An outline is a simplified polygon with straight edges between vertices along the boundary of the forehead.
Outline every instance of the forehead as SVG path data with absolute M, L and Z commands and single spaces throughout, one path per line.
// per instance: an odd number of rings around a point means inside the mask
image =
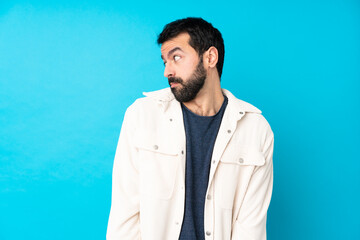
M 170 51 L 175 48 L 180 48 L 182 51 L 187 52 L 192 50 L 195 51 L 189 44 L 190 36 L 188 33 L 182 33 L 177 36 L 166 41 L 162 44 L 161 49 L 162 56 L 166 56 L 166 54 Z

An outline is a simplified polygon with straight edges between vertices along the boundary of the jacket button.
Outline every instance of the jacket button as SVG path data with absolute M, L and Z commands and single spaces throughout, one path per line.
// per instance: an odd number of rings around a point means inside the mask
M 153 147 L 156 151 L 158 149 L 158 145 L 154 145 Z
M 184 153 L 183 149 L 181 152 L 182 156 Z
M 244 161 L 243 157 L 242 159 L 241 157 L 238 161 L 239 163 L 243 163 Z
M 229 130 L 227 130 L 228 133 L 232 133 L 231 132 L 230 128 Z
M 206 235 L 209 236 L 211 235 L 211 232 L 210 231 L 206 231 Z
M 238 112 L 242 115 L 244 113 L 242 112 Z
M 171 118 L 168 120 L 173 121 L 173 119 Z
M 210 200 L 211 200 L 211 195 L 207 195 L 207 199 Z

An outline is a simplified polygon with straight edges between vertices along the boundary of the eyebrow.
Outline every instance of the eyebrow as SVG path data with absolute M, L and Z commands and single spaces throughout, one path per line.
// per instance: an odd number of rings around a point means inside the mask
M 180 47 L 176 47 L 174 48 L 168 52 L 167 57 L 168 57 L 175 52 L 179 50 L 179 51 L 183 52 L 183 51 Z M 162 56 L 161 54 L 161 58 L 164 60 L 163 54 Z

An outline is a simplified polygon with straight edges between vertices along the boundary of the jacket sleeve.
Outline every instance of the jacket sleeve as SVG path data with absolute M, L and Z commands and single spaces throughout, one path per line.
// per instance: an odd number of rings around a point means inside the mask
M 111 206 L 106 237 L 107 240 L 133 240 L 140 239 L 139 212 L 139 188 L 137 158 L 137 151 L 133 144 L 133 139 L 135 128 L 136 117 L 134 111 L 133 106 L 130 106 L 125 114 L 117 147 L 113 166 L 112 187 L 112 193 Z
M 232 229 L 232 240 L 266 240 L 266 225 L 267 211 L 269 206 L 272 193 L 273 181 L 273 164 L 272 159 L 273 155 L 274 137 L 269 125 L 263 149 L 263 153 L 265 160 L 265 165 L 255 167 L 254 171 L 251 177 L 243 202 L 235 222 Z

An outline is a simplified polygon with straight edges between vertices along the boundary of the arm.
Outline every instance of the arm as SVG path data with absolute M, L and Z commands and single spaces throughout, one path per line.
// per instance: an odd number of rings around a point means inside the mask
M 255 168 L 250 180 L 240 211 L 234 224 L 233 223 L 232 236 L 232 240 L 266 240 L 266 222 L 267 212 L 270 202 L 272 192 L 273 180 L 273 165 L 272 161 L 274 141 L 273 134 L 269 126 L 264 146 L 263 153 L 265 159 L 265 163 L 263 166 L 259 166 Z
M 132 138 L 134 135 L 135 125 L 134 123 L 136 119 L 132 107 L 131 107 L 126 111 L 123 123 L 116 151 L 113 168 L 112 187 L 112 194 L 111 207 L 106 238 L 108 240 L 131 240 L 140 239 L 139 212 L 139 192 L 138 187 L 139 183 L 138 179 L 137 156 L 137 152 L 132 142 Z

